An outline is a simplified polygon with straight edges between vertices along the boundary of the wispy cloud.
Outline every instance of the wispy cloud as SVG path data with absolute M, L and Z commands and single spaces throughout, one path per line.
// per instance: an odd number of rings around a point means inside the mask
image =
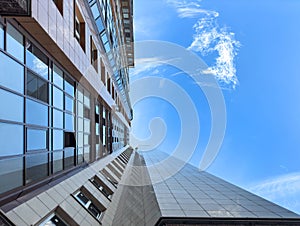
M 199 18 L 196 24 L 194 25 L 195 33 L 193 37 L 193 41 L 188 49 L 201 53 L 203 56 L 216 53 L 219 54 L 215 61 L 215 64 L 210 66 L 206 71 L 203 71 L 204 74 L 211 74 L 215 76 L 221 84 L 226 87 L 230 86 L 234 89 L 238 83 L 234 61 L 241 43 L 235 39 L 235 34 L 226 27 L 219 27 L 218 20 L 219 13 L 215 11 L 203 9 L 200 4 L 202 0 L 196 0 L 193 2 L 188 2 L 184 0 L 167 0 L 168 3 L 175 7 L 179 17 L 184 18 Z
M 287 174 L 274 178 L 260 182 L 255 185 L 250 187 L 250 191 L 251 191 L 265 198 L 284 206 L 296 212 L 300 213 L 300 171 L 295 173 L 291 173 Z M 299 197 L 296 200 L 295 197 Z

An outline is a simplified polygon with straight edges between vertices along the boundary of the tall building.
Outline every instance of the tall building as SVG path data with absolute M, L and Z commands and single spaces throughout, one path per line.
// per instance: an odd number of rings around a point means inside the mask
M 132 116 L 129 94 L 129 68 L 134 66 L 133 25 L 133 0 L 0 0 L 0 198 L 0 225 L 61 225 L 169 225 L 300 225 L 300 220 L 298 215 L 241 189 L 205 172 L 201 172 L 188 164 L 178 171 L 174 170 L 181 162 L 171 156 L 171 163 L 159 167 L 155 164 L 168 156 L 158 152 L 142 153 L 129 147 L 129 132 Z M 175 171 L 174 175 L 166 178 L 164 172 Z

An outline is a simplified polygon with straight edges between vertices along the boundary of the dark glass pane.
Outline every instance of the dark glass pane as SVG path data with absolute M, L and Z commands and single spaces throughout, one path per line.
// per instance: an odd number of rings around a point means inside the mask
M 62 89 L 63 89 L 63 71 L 54 64 L 53 65 L 53 83 Z
M 45 81 L 41 79 L 39 79 L 38 82 L 38 99 L 47 103 L 48 103 L 48 83 Z
M 26 54 L 26 65 L 38 74 L 44 78 L 48 80 L 48 59 L 45 54 L 42 53 L 38 48 L 28 41 L 27 40 L 26 49 L 27 47 Z
M 69 131 L 74 131 L 74 119 L 73 115 L 72 115 L 65 113 L 65 129 Z
M 23 122 L 23 108 L 24 98 L 4 90 L 0 89 L 0 98 L 1 102 L 0 113 L 0 118 L 6 120 L 16 121 L 19 122 Z
M 27 95 L 31 96 L 32 97 L 37 98 L 37 86 L 38 80 L 36 76 L 34 75 L 29 71 L 27 71 L 27 89 L 26 91 Z
M 64 153 L 65 154 L 64 157 L 64 168 L 66 169 L 70 168 L 74 166 L 74 148 L 65 148 Z
M 83 148 L 78 148 L 77 151 L 77 163 L 80 164 L 83 162 Z
M 59 150 L 63 149 L 63 130 L 53 130 L 53 150 Z
M 78 193 L 76 197 L 83 203 L 86 204 L 89 200 L 81 191 L 79 194 Z
M 35 101 L 28 99 L 26 99 L 26 122 L 30 124 L 34 124 L 42 126 L 48 126 L 48 107 Z
M 24 62 L 24 44 L 23 35 L 12 26 L 8 23 L 7 26 L 7 41 L 6 39 L 7 45 L 7 52 L 8 52 L 16 58 L 22 62 Z
M 63 168 L 63 152 L 61 151 L 57 152 L 53 152 L 53 173 L 55 173 L 61 171 Z
M 20 158 L 14 158 L 10 159 L 0 160 L 0 179 L 1 183 L 0 190 L 0 194 L 4 192 L 8 191 L 12 189 L 23 185 L 23 157 L 18 157 Z
M 53 109 L 53 127 L 58 128 L 63 128 L 63 112 L 55 109 Z
M 72 112 L 74 112 L 73 108 L 74 110 L 74 100 L 71 98 L 67 96 L 65 96 L 65 110 Z
M 90 147 L 84 147 L 84 160 L 85 162 L 89 162 L 90 160 Z
M 74 96 L 74 81 L 70 79 L 67 77 L 66 77 L 64 81 L 65 87 L 65 92 L 72 96 L 73 98 Z
M 23 126 L 21 125 L 10 124 L 4 123 L 0 123 L 0 156 L 19 155 L 24 153 L 23 148 L 24 141 L 23 140 Z
M 22 94 L 24 93 L 24 67 L 6 55 L 1 52 L 0 53 L 0 69 L 1 67 L 0 74 L 0 83 L 1 85 L 16 91 Z
M 49 221 L 45 222 L 46 223 L 42 225 L 49 226 L 67 226 L 58 216 L 54 215 Z
M 71 147 L 75 148 L 76 146 L 75 133 L 73 132 L 64 132 L 64 145 L 65 149 L 67 147 Z
M 26 175 L 26 184 L 33 182 L 33 181 L 41 179 L 47 176 L 48 174 L 48 153 L 39 153 L 41 154 L 36 154 L 28 155 L 25 157 Z
M 46 149 L 47 147 L 47 134 L 46 130 L 45 130 L 27 129 L 27 149 L 28 151 L 33 150 L 37 150 Z
M 53 87 L 53 106 L 57 107 L 58 108 L 63 110 L 63 92 L 57 88 L 55 87 Z
M 100 216 L 101 212 L 93 203 L 91 203 L 88 208 L 88 209 L 91 213 L 91 214 L 97 218 L 101 217 Z
M 4 32 L 2 24 L 0 24 L 0 48 L 3 49 L 4 49 Z

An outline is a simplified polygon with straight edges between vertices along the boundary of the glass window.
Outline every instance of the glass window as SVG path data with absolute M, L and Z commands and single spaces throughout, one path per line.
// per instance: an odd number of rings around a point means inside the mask
M 35 98 L 45 102 L 48 103 L 48 83 L 45 81 L 39 78 L 35 75 L 29 71 L 27 71 L 27 91 L 26 89 L 27 95 L 28 95 Z
M 63 143 L 64 145 L 63 138 L 63 130 L 53 130 L 53 136 L 52 134 L 53 140 L 53 150 L 59 150 L 63 149 Z
M 8 22 L 7 27 L 7 38 L 6 42 L 7 52 L 8 52 L 16 58 L 22 62 L 24 62 L 24 39 L 22 34 L 18 31 L 11 25 Z
M 53 87 L 53 106 L 54 106 L 60 109 L 63 109 L 63 92 L 57 88 L 55 87 Z
M 61 151 L 57 152 L 53 152 L 53 173 L 55 173 L 61 171 L 63 168 L 63 152 Z
M 23 157 L 18 157 L 20 158 L 16 158 L 0 160 L 0 181 L 2 182 L 0 188 L 0 194 L 15 188 L 23 185 Z M 2 136 L 1 139 L 2 141 Z
M 93 14 L 95 20 L 99 15 L 100 17 L 100 13 L 98 9 L 97 2 L 95 2 L 91 7 L 92 14 Z
M 79 201 L 85 205 L 86 204 L 90 201 L 89 200 L 84 194 L 80 192 L 80 193 L 76 195 L 76 197 Z
M 74 100 L 71 98 L 65 95 L 65 110 L 72 112 L 75 112 L 73 111 L 74 107 L 73 104 L 74 106 Z
M 79 164 L 83 162 L 83 148 L 78 148 L 77 151 L 77 163 Z
M 88 134 L 84 134 L 84 145 L 89 145 L 89 135 Z
M 4 33 L 3 26 L 4 25 L 0 24 L 0 48 L 3 49 L 4 49 Z
M 78 87 L 77 92 L 77 97 L 79 101 L 83 102 L 83 91 L 81 87 Z
M 79 102 L 78 103 L 78 116 L 83 117 L 83 104 Z
M 26 172 L 25 170 L 26 178 L 26 184 L 33 182 L 33 181 L 41 179 L 47 176 L 48 176 L 48 153 L 41 153 L 37 154 L 34 154 L 26 155 L 25 160 Z
M 58 128 L 63 128 L 63 112 L 55 109 L 53 109 L 53 127 Z
M 0 69 L 1 67 L 0 74 L 0 84 L 6 87 L 19 92 L 23 94 L 24 92 L 24 67 L 12 59 L 1 52 L 0 53 Z
M 96 23 L 99 33 L 101 33 L 104 29 L 104 27 L 103 22 L 101 16 L 100 16 L 96 19 Z
M 48 59 L 45 54 L 42 53 L 38 48 L 34 46 L 31 42 L 27 41 L 26 46 L 27 49 L 26 54 L 26 65 L 38 74 L 44 78 L 48 80 Z
M 0 123 L 0 138 L 1 136 L 0 143 L 0 156 L 20 155 L 24 153 L 23 148 L 23 142 L 24 144 L 23 137 L 23 126 L 21 125 L 10 124 L 4 123 Z
M 48 107 L 35 101 L 28 99 L 26 99 L 26 122 L 30 124 L 40 125 L 41 126 L 48 126 Z
M 70 131 L 74 131 L 74 119 L 73 115 L 72 115 L 65 113 L 65 129 Z
M 64 81 L 65 88 L 65 92 L 72 96 L 73 98 L 74 96 L 74 81 L 67 77 L 66 77 Z
M 65 154 L 64 157 L 64 168 L 66 169 L 70 168 L 74 166 L 74 148 L 65 148 L 64 153 Z
M 34 150 L 39 150 L 46 149 L 47 147 L 47 132 L 46 130 L 28 129 L 27 130 L 27 151 Z
M 62 89 L 63 89 L 63 71 L 54 64 L 53 65 L 53 83 Z
M 83 133 L 78 133 L 77 143 L 78 147 L 83 147 Z
M 24 101 L 23 97 L 21 97 L 17 95 L 4 90 L 0 89 L 0 96 L 1 102 L 0 113 L 0 117 L 1 119 L 15 121 L 19 122 L 23 122 L 23 105 Z
M 89 133 L 90 133 L 90 120 L 86 119 L 84 121 L 84 132 Z
M 90 160 L 90 147 L 88 146 L 89 147 L 84 147 L 84 160 L 85 162 L 89 162 Z
M 78 118 L 77 120 L 78 126 L 77 130 L 79 131 L 83 131 L 83 119 L 82 118 Z
M 45 221 L 44 221 L 40 224 L 38 225 L 41 226 L 68 226 L 62 219 L 55 214 L 50 215 Z M 55 2 L 57 2 L 56 0 Z

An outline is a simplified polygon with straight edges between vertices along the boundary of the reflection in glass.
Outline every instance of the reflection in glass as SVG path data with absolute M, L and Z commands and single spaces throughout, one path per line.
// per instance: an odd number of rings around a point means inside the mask
M 78 147 L 83 147 L 83 142 L 84 144 L 83 139 L 83 133 L 79 132 L 78 135 L 77 139 L 77 143 Z
M 41 126 L 48 126 L 48 107 L 35 101 L 28 99 L 26 99 L 26 122 L 30 124 L 40 125 Z
M 90 160 L 90 147 L 84 147 L 84 160 L 85 162 L 89 162 Z
M 83 117 L 83 104 L 79 102 L 78 103 L 78 107 L 77 105 L 78 111 L 78 116 Z
M 27 71 L 27 87 L 26 91 L 27 95 L 28 95 L 35 98 L 47 103 L 48 103 L 48 83 L 45 81 L 39 78 L 35 75 L 29 71 Z
M 71 98 L 65 95 L 65 110 L 69 111 L 73 113 L 74 105 L 74 100 Z
M 53 65 L 53 83 L 62 89 L 63 89 L 63 71 L 54 64 Z
M 84 132 L 89 133 L 90 133 L 90 120 L 86 119 L 84 119 Z
M 84 105 L 88 108 L 90 108 L 90 94 L 85 92 L 84 99 Z
M 19 60 L 23 63 L 24 61 L 24 39 L 22 34 L 18 31 L 11 25 L 8 22 L 7 27 L 7 37 L 6 42 L 7 52 Z
M 74 148 L 65 148 L 64 153 L 64 169 L 66 169 L 70 168 L 74 166 Z
M 0 194 L 10 190 L 12 189 L 23 185 L 23 157 L 17 157 L 19 158 L 15 158 L 0 160 L 0 181 L 2 182 L 0 188 Z
M 63 110 L 63 92 L 57 88 L 53 86 L 53 106 L 55 106 L 55 107 Z
M 53 150 L 62 150 L 63 148 L 63 130 L 53 130 Z
M 21 97 L 12 93 L 8 92 L 4 90 L 0 89 L 0 98 L 1 102 L 0 113 L 0 119 L 15 121 L 19 122 L 23 122 L 23 105 L 24 101 L 23 97 Z
M 77 130 L 79 131 L 83 131 L 83 119 L 81 118 L 77 118 L 77 123 L 78 125 Z
M 4 86 L 8 88 L 18 92 L 22 94 L 24 93 L 24 67 L 6 55 L 1 52 L 0 53 L 0 69 L 1 67 L 0 74 L 0 85 Z
M 24 153 L 23 148 L 23 142 L 24 144 L 23 137 L 24 137 L 23 132 L 23 127 L 22 125 L 18 125 L 5 123 L 0 123 L 0 156 L 20 155 Z
M 63 152 L 61 151 L 57 152 L 53 152 L 53 173 L 55 173 L 61 171 L 63 168 Z
M 37 154 L 34 154 L 26 155 L 25 159 L 26 173 L 26 184 L 30 183 L 37 180 L 41 179 L 47 176 L 48 174 L 48 153 L 41 153 Z
M 4 32 L 2 24 L 0 24 L 0 48 L 3 49 L 4 49 Z
M 72 115 L 65 113 L 65 129 L 69 131 L 74 131 L 74 119 L 73 115 Z
M 70 96 L 74 97 L 74 81 L 70 79 L 68 78 L 70 77 L 65 77 L 64 83 L 65 87 L 65 92 L 69 94 Z
M 63 128 L 63 112 L 55 109 L 53 109 L 53 127 L 58 128 Z
M 89 135 L 88 134 L 84 134 L 84 145 L 89 145 Z
M 47 144 L 46 140 L 47 138 L 47 134 L 46 130 L 28 129 L 27 130 L 27 151 L 34 150 L 39 150 L 46 149 L 47 147 L 46 143 Z
M 83 102 L 83 92 L 82 88 L 78 87 L 77 90 L 77 99 L 82 102 Z
M 31 42 L 27 41 L 26 46 L 26 65 L 34 71 L 41 76 L 46 79 L 48 79 L 48 59 L 45 54 L 44 54 L 35 46 L 31 43 Z
M 77 151 L 77 163 L 79 164 L 83 162 L 83 148 L 78 148 Z

